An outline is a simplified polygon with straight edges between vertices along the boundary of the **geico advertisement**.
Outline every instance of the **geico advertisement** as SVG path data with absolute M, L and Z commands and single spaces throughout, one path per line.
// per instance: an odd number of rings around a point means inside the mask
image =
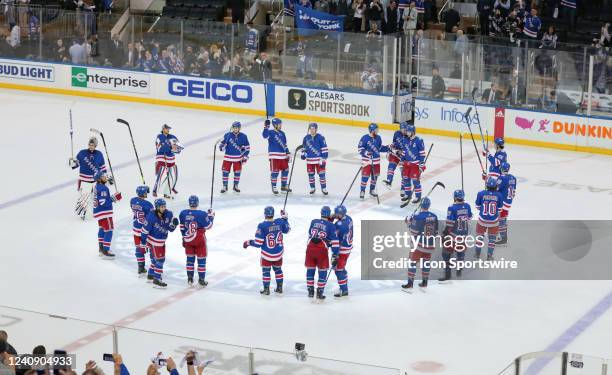
M 391 121 L 393 98 L 388 96 L 380 96 L 327 90 L 276 86 L 276 107 L 278 111 L 298 114 L 302 113 L 309 115 L 347 119 L 356 119 L 364 121 L 368 120 L 372 121 L 389 122 Z
M 211 103 L 229 105 L 234 104 L 238 105 L 253 104 L 257 106 L 265 106 L 263 85 L 259 84 L 254 84 L 237 81 L 225 81 L 193 77 L 163 77 L 166 81 L 165 86 L 165 93 L 173 99 L 181 99 L 197 103 L 207 104 Z
M 582 146 L 592 146 L 612 149 L 612 120 L 597 118 L 592 118 L 543 112 L 512 110 L 507 110 L 505 116 L 505 132 L 506 136 L 515 138 Z
M 494 108 L 479 106 L 475 108 L 469 104 L 452 102 L 431 101 L 420 99 L 415 100 L 414 117 L 416 126 L 446 130 L 467 131 L 467 123 L 476 128 L 480 125 L 484 129 L 492 128 L 494 116 Z M 472 128 L 472 131 L 478 132 L 478 129 Z M 470 106 L 473 109 L 468 113 Z

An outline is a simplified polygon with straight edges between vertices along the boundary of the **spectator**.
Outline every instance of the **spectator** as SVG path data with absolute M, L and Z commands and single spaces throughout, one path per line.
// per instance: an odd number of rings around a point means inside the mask
M 69 49 L 69 53 L 71 62 L 76 65 L 82 65 L 86 64 L 87 60 L 87 53 L 85 45 L 80 44 L 78 39 L 74 39 L 72 45 Z
M 125 63 L 125 52 L 123 42 L 119 38 L 118 34 L 111 34 L 111 40 L 110 42 L 108 56 L 111 62 L 113 67 L 122 67 Z
M 424 0 L 415 0 L 417 12 L 417 28 L 424 29 L 425 27 L 425 4 Z
M 495 0 L 494 7 L 494 9 L 496 9 L 500 10 L 501 14 L 501 16 L 505 18 L 509 15 L 511 6 L 511 1 L 509 0 Z
M 0 339 L 0 375 L 14 375 L 15 371 L 14 364 L 10 362 L 12 355 L 8 353 L 8 346 L 5 340 Z
M 496 103 L 497 100 L 500 95 L 500 92 L 498 86 L 494 81 L 492 84 L 491 82 L 491 87 L 484 90 L 481 99 L 482 102 L 486 104 L 492 104 Z
M 367 7 L 363 0 L 355 0 L 352 4 L 352 8 L 354 12 L 353 19 L 353 32 L 360 32 L 364 30 L 364 18 Z
M 436 9 L 437 9 L 435 0 L 424 0 L 423 3 L 423 15 L 422 28 L 425 29 L 427 28 L 427 25 L 430 21 L 438 23 Z
M 500 37 L 504 36 L 505 32 L 505 22 L 506 22 L 505 18 L 501 15 L 501 11 L 499 9 L 495 9 L 493 17 L 490 18 L 489 29 L 489 36 L 494 37 Z
M 245 15 L 245 5 L 244 0 L 228 0 L 227 8 L 231 9 L 232 20 L 232 23 L 244 23 Z
M 378 26 L 376 23 L 372 23 L 371 28 L 366 34 L 366 63 L 369 63 L 371 57 L 380 57 L 382 54 L 381 50 L 382 36 L 382 31 L 378 30 Z
M 297 48 L 298 60 L 296 66 L 296 77 L 308 79 L 313 80 L 315 76 L 314 70 L 312 62 L 312 56 L 308 52 L 307 46 L 305 42 L 300 41 Z
M 542 39 L 542 43 L 540 47 L 541 48 L 557 49 L 556 48 L 556 46 L 558 38 L 555 27 L 551 25 L 545 33 L 543 34 Z
M 445 30 L 447 33 L 451 33 L 453 31 L 453 27 L 458 27 L 461 19 L 458 11 L 454 9 L 454 4 L 450 2 L 449 9 L 442 15 L 442 19 L 445 24 Z
M 547 50 L 542 50 L 540 54 L 535 57 L 534 66 L 539 74 L 546 76 L 551 76 L 553 72 L 553 60 L 551 56 Z
M 0 56 L 5 57 L 12 57 L 13 55 L 13 50 L 9 44 L 8 43 L 8 39 L 7 32 L 4 30 L 0 28 Z
M 416 4 L 414 0 L 410 2 L 408 9 L 403 12 L 403 30 L 406 35 L 409 35 L 415 31 L 417 26 L 417 18 L 418 14 L 416 8 Z
M 479 13 L 480 31 L 481 35 L 489 35 L 489 27 L 490 21 L 489 19 L 492 13 L 493 9 L 493 4 L 494 6 L 493 0 L 478 0 L 477 7 L 478 15 Z
M 511 43 L 515 43 L 515 37 L 521 33 L 521 28 L 522 24 L 521 20 L 517 17 L 516 13 L 513 9 L 508 16 L 505 22 L 505 33 L 507 37 L 509 37 Z
M 103 9 L 104 13 L 111 14 L 114 2 L 114 0 L 103 0 Z
M 6 344 L 6 352 L 9 354 L 13 355 L 17 355 L 18 354 L 14 347 L 8 342 L 8 334 L 6 331 L 2 330 L 0 330 L 0 341 L 4 341 Z
M 373 66 L 368 66 L 361 76 L 362 88 L 367 91 L 377 91 L 379 84 L 379 79 L 378 74 Z
M 380 30 L 383 11 L 383 6 L 380 0 L 372 0 L 369 5 L 367 13 L 367 17 L 369 22 L 369 27 L 372 31 L 374 23 L 376 26 L 376 30 Z
M 15 49 L 21 45 L 21 30 L 19 26 L 19 25 L 14 24 L 10 29 L 10 33 L 8 41 L 10 46 L 14 48 Z
M 570 32 L 575 30 L 577 0 L 561 0 L 561 4 L 563 9 L 563 17 L 568 24 Z
M 460 61 L 462 55 L 464 55 L 468 53 L 468 39 L 466 35 L 464 35 L 463 30 L 459 29 L 458 29 L 456 33 L 456 39 L 454 45 L 454 53 L 455 51 L 457 61 Z
M 528 40 L 535 40 L 538 38 L 538 34 L 541 28 L 542 24 L 541 20 L 538 16 L 538 11 L 535 9 L 531 9 L 531 12 L 525 18 L 523 29 L 523 33 Z
M 541 102 L 542 108 L 544 111 L 553 112 L 557 112 L 557 99 L 556 90 L 551 90 L 549 94 L 550 95 L 544 95 Z
M 273 80 L 272 71 L 272 63 L 269 61 L 267 53 L 263 52 L 261 53 L 260 54 L 260 62 L 262 73 L 262 79 L 267 82 L 267 81 L 271 81 Z
M 388 7 L 386 8 L 385 17 L 385 34 L 394 34 L 398 32 L 399 16 L 399 10 L 395 0 L 391 0 Z
M 612 43 L 612 37 L 610 33 L 610 24 L 609 22 L 604 24 L 601 29 L 601 34 L 599 38 L 595 40 L 596 42 L 596 46 L 599 47 L 610 47 Z
M 255 57 L 258 51 L 259 45 L 259 32 L 254 26 L 252 22 L 250 22 L 246 25 L 248 30 L 246 34 L 245 43 L 245 47 L 244 58 L 248 61 L 252 61 Z
M 431 93 L 432 98 L 437 99 L 443 99 L 446 89 L 444 79 L 440 76 L 438 67 L 433 67 L 432 70 Z
M 330 12 L 330 6 L 328 0 L 317 0 L 315 3 L 314 9 L 321 12 L 328 13 Z
M 349 0 L 338 0 L 337 4 L 336 13 L 337 15 L 341 16 L 345 16 L 345 30 L 346 28 L 346 20 L 349 16 L 350 2 Z

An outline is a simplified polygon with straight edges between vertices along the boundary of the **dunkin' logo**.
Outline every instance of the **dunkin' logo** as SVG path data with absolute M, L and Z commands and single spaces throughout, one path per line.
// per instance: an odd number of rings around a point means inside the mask
M 521 129 L 533 131 L 535 129 L 539 132 L 559 134 L 575 135 L 584 137 L 602 139 L 612 139 L 612 127 L 608 126 L 590 124 L 568 121 L 551 121 L 547 119 L 543 119 L 539 120 L 526 118 L 517 116 L 514 122 L 517 127 Z

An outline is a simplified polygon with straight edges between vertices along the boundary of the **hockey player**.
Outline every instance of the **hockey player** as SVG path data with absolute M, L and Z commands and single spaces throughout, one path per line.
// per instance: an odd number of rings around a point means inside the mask
M 426 167 L 424 162 L 426 157 L 424 143 L 422 139 L 416 135 L 416 130 L 415 126 L 411 124 L 407 124 L 406 128 L 407 137 L 402 140 L 401 145 L 402 149 L 401 153 L 402 157 L 402 184 L 404 188 L 404 196 L 401 201 L 410 200 L 414 191 L 415 198 L 412 203 L 417 204 L 421 199 L 422 189 L 420 181 L 421 174 L 425 171 Z
M 401 165 L 401 155 L 402 145 L 403 139 L 407 137 L 408 122 L 400 122 L 400 130 L 395 131 L 393 137 L 393 141 L 390 147 L 392 151 L 387 154 L 388 164 L 387 175 L 387 179 L 382 182 L 389 187 L 391 187 L 394 177 L 395 171 L 398 165 Z M 400 190 L 401 197 L 405 196 L 404 190 L 403 179 Z
M 178 170 L 175 161 L 175 155 L 179 153 L 183 150 L 183 146 L 179 142 L 177 137 L 170 133 L 171 127 L 165 123 L 161 128 L 161 133 L 157 135 L 156 142 L 156 147 L 157 151 L 155 168 L 156 180 L 153 190 L 153 196 L 157 198 L 157 192 L 158 188 L 167 189 L 167 193 L 163 193 L 165 198 L 172 198 L 172 194 L 177 194 L 176 185 L 178 177 Z
M 149 186 L 138 186 L 136 189 L 136 197 L 134 197 L 130 200 L 130 204 L 133 214 L 133 230 L 135 249 L 135 254 L 138 266 L 138 276 L 144 276 L 147 272 L 145 266 L 145 256 L 146 248 L 145 244 L 141 242 L 142 227 L 144 226 L 146 217 L 149 212 L 154 209 L 153 204 L 146 199 L 149 192 Z
M 243 248 L 250 246 L 256 247 L 261 249 L 261 261 L 263 289 L 259 292 L 263 295 L 270 295 L 271 267 L 274 271 L 276 280 L 276 293 L 282 294 L 283 290 L 283 276 L 282 267 L 284 247 L 283 240 L 283 235 L 290 231 L 287 213 L 281 209 L 281 218 L 274 219 L 274 208 L 269 206 L 264 208 L 264 214 L 265 220 L 259 224 L 255 235 L 255 239 L 244 241 Z
M 463 190 L 457 190 L 453 192 L 454 203 L 448 207 L 445 227 L 443 231 L 443 239 L 445 244 L 442 255 L 443 259 L 446 263 L 445 274 L 443 278 L 439 279 L 440 283 L 450 280 L 452 276 L 450 265 L 450 259 L 454 253 L 458 260 L 464 260 L 466 250 L 466 237 L 469 232 L 469 223 L 473 216 L 471 206 L 465 202 L 465 194 Z M 456 273 L 460 278 L 462 270 L 458 269 Z
M 328 248 L 331 247 L 332 253 L 332 265 L 336 266 L 339 255 L 339 243 L 335 227 L 332 221 L 331 209 L 327 206 L 323 206 L 321 210 L 321 218 L 312 220 L 308 231 L 309 237 L 306 252 L 305 261 L 308 297 L 313 299 L 315 290 L 314 285 L 315 272 L 318 268 L 317 299 L 321 300 L 325 299 L 324 290 L 328 276 L 329 264 Z
M 436 215 L 428 210 L 431 204 L 430 199 L 426 197 L 420 203 L 420 212 L 406 219 L 411 235 L 415 238 L 419 239 L 416 244 L 416 248 L 411 252 L 410 257 L 411 263 L 408 270 L 408 282 L 402 286 L 402 290 L 406 292 L 411 293 L 413 289 L 413 285 L 416 272 L 416 268 L 419 263 L 423 261 L 429 261 L 435 249 L 435 237 L 438 232 L 438 219 Z M 423 290 L 427 287 L 430 268 L 426 266 L 421 267 L 422 282 L 417 285 Z
M 493 256 L 495 248 L 495 243 L 498 233 L 499 217 L 500 211 L 503 206 L 503 199 L 501 195 L 497 190 L 498 186 L 497 178 L 491 176 L 486 179 L 486 189 L 479 192 L 476 199 L 475 206 L 479 213 L 476 229 L 477 236 L 483 239 L 485 234 L 488 234 L 488 241 L 487 260 L 493 260 Z M 480 258 L 481 248 L 477 244 L 475 247 L 475 258 Z
M 508 239 L 507 217 L 508 217 L 510 208 L 511 208 L 516 191 L 517 182 L 515 176 L 509 173 L 510 164 L 506 162 L 503 162 L 500 167 L 501 175 L 499 179 L 499 185 L 498 190 L 503 200 L 503 207 L 500 213 L 499 232 L 498 240 L 495 244 L 499 245 L 506 244 Z
M 93 176 L 96 183 L 94 187 L 93 217 L 98 221 L 99 230 L 98 231 L 99 255 L 105 259 L 112 259 L 116 256 L 110 250 L 114 227 L 113 220 L 113 203 L 122 199 L 121 193 L 111 194 L 106 184 L 108 180 L 106 173 L 100 170 Z
M 365 196 L 365 192 L 368 180 L 371 178 L 370 185 L 370 195 L 374 197 L 378 196 L 376 189 L 376 183 L 378 176 L 380 173 L 380 152 L 390 152 L 390 147 L 382 145 L 382 140 L 378 133 L 378 125 L 374 123 L 368 124 L 368 133 L 361 138 L 358 145 L 358 151 L 362 159 L 362 173 L 360 193 L 360 197 L 362 200 Z
M 69 164 L 72 169 L 79 168 L 79 177 L 77 185 L 77 189 L 79 193 L 79 197 L 74 211 L 84 220 L 92 193 L 95 181 L 94 176 L 98 171 L 106 172 L 105 160 L 102 152 L 96 149 L 98 145 L 98 141 L 96 137 L 91 137 L 88 142 L 88 147 L 78 152 L 75 158 L 69 158 Z
M 268 140 L 268 154 L 270 163 L 272 192 L 278 195 L 278 191 L 276 188 L 279 171 L 281 174 L 281 191 L 286 192 L 290 192 L 291 190 L 288 186 L 289 163 L 291 155 L 288 147 L 285 133 L 282 130 L 282 121 L 276 117 L 271 120 L 265 120 L 264 129 L 262 133 L 263 138 Z M 270 130 L 270 125 L 271 123 L 274 129 Z
M 499 179 L 500 173 L 500 167 L 502 163 L 507 162 L 507 155 L 504 149 L 505 142 L 503 138 L 498 137 L 494 139 L 495 148 L 495 152 L 492 156 L 487 148 L 483 151 L 483 155 L 488 159 L 490 165 L 489 168 L 488 175 Z M 483 179 L 487 180 L 486 179 L 487 176 L 483 175 Z
M 318 133 L 318 127 L 317 123 L 310 123 L 308 127 L 308 134 L 304 137 L 302 145 L 303 145 L 301 156 L 301 160 L 306 160 L 307 171 L 310 187 L 310 194 L 314 194 L 316 192 L 315 181 L 315 173 L 319 174 L 319 179 L 321 187 L 321 191 L 324 195 L 328 195 L 328 192 L 326 188 L 326 179 L 325 175 L 326 171 L 326 163 L 328 156 L 328 148 L 326 142 L 325 137 Z
M 160 198 L 155 200 L 154 205 L 155 209 L 149 212 L 146 217 L 145 224 L 141 231 L 141 243 L 146 245 L 148 249 L 152 254 L 152 263 L 148 273 L 148 279 L 153 281 L 155 287 L 164 288 L 168 285 L 162 281 L 162 276 L 166 249 L 165 244 L 169 232 L 173 232 L 179 224 L 179 220 L 173 217 L 173 213 L 166 208 L 166 201 Z
M 348 274 L 346 268 L 347 262 L 353 247 L 353 221 L 351 217 L 347 215 L 347 211 L 345 206 L 341 205 L 334 208 L 334 217 L 336 220 L 335 225 L 340 246 L 338 259 L 337 257 L 335 266 L 332 262 L 338 282 L 340 290 L 333 295 L 336 297 L 344 297 L 349 295 L 348 286 Z
M 240 193 L 239 185 L 242 167 L 248 160 L 250 151 L 250 147 L 247 135 L 241 132 L 241 123 L 237 121 L 233 123 L 232 122 L 231 131 L 225 134 L 222 141 L 219 145 L 219 150 L 225 153 L 222 166 L 223 186 L 221 193 L 227 192 L 228 190 L 229 174 L 233 168 L 234 178 L 233 189 L 236 193 Z
M 209 284 L 205 279 L 206 272 L 207 245 L 205 232 L 212 228 L 215 214 L 211 208 L 206 212 L 198 209 L 199 203 L 199 198 L 193 195 L 188 198 L 189 208 L 180 212 L 179 216 L 180 226 L 186 257 L 186 268 L 188 281 L 188 285 L 192 286 L 194 281 L 194 265 L 197 256 L 198 285 L 203 288 Z

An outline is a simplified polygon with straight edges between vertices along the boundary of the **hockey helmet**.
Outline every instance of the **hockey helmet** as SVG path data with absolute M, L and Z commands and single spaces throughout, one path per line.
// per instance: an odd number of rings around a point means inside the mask
M 411 135 L 417 134 L 416 133 L 416 128 L 414 124 L 407 124 L 407 132 L 411 133 Z
M 503 162 L 500 167 L 500 170 L 503 172 L 508 172 L 510 169 L 510 164 L 507 162 Z
M 136 189 L 136 193 L 138 197 L 143 197 L 150 192 L 149 187 L 145 185 L 141 185 L 143 186 L 138 186 Z
M 308 128 L 308 129 L 315 128 L 313 129 L 318 130 L 318 124 L 314 122 L 311 123 L 309 123 Z
M 400 123 L 400 127 L 399 125 L 401 131 L 407 131 L 408 129 L 408 125 L 409 125 L 407 121 L 404 121 Z
M 272 124 L 275 128 L 281 125 L 282 125 L 282 123 L 281 119 L 277 118 L 273 118 L 271 122 Z
M 154 201 L 154 205 L 155 209 L 158 209 L 163 206 L 165 207 L 166 205 L 166 201 L 164 199 L 160 198 L 159 198 Z
M 101 170 L 98 170 L 93 176 L 95 181 L 99 181 L 100 179 L 106 175 L 106 172 Z
M 459 189 L 454 191 L 453 196 L 455 200 L 463 201 L 465 198 L 465 194 L 463 190 Z
M 347 211 L 346 207 L 342 205 L 338 205 L 340 206 L 335 207 L 334 212 L 337 218 L 338 217 L 342 217 L 346 215 Z
M 268 206 L 264 208 L 264 216 L 267 218 L 273 218 L 274 216 L 274 208 L 272 206 Z
M 500 137 L 496 138 L 494 140 L 495 145 L 500 146 L 498 147 L 503 147 L 505 143 L 504 139 Z
M 97 137 L 93 136 L 91 137 L 90 137 L 88 141 L 88 145 L 89 145 L 93 144 L 95 148 L 96 147 L 98 146 L 98 141 Z
M 328 218 L 331 216 L 331 208 L 328 206 L 323 206 L 321 209 L 321 217 Z
M 236 128 L 241 129 L 241 123 L 238 121 L 236 121 L 232 123 L 231 127 L 232 129 Z
M 189 206 L 192 207 L 197 207 L 199 204 L 199 200 L 198 196 L 194 195 L 191 195 L 188 199 Z
M 497 188 L 498 185 L 497 178 L 493 176 L 489 176 L 486 181 L 486 187 L 490 189 L 495 188 Z
M 429 208 L 431 205 L 431 200 L 427 197 L 426 197 L 422 199 L 420 206 L 423 209 L 429 209 Z
M 368 129 L 369 133 L 371 133 L 378 130 L 378 125 L 375 123 L 371 123 L 368 125 Z
M 173 129 L 169 126 L 170 125 L 164 124 L 161 129 L 162 131 L 166 129 L 169 130 Z

